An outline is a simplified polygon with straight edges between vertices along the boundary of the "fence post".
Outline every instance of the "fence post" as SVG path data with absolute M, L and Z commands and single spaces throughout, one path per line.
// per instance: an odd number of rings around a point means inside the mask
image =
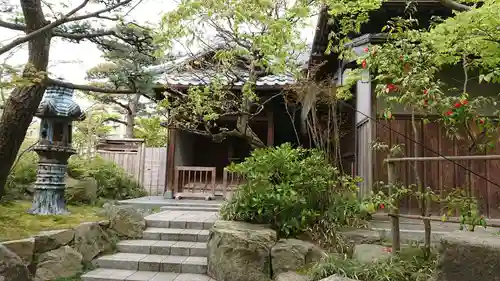
M 394 254 L 399 253 L 400 249 L 400 237 L 399 212 L 399 198 L 395 198 L 393 207 L 392 205 L 390 210 L 391 216 L 391 220 L 392 226 L 391 224 L 392 242 L 392 250 Z M 387 161 L 388 175 L 388 183 L 390 195 L 392 195 L 393 191 L 395 187 L 395 165 L 393 162 Z

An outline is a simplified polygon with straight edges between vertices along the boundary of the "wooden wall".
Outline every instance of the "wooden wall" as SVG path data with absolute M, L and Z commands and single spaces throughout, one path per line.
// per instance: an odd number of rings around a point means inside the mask
M 419 176 L 425 186 L 429 186 L 435 190 L 448 190 L 455 187 L 464 187 L 467 180 L 467 175 L 471 174 L 472 189 L 474 194 L 478 199 L 482 213 L 492 218 L 500 218 L 500 160 L 491 160 L 487 161 L 473 160 L 468 163 L 464 161 L 458 161 L 457 164 L 449 161 L 443 161 L 427 162 L 417 165 Z M 417 130 L 420 137 L 418 141 L 426 147 L 419 146 L 417 156 L 431 157 L 456 155 L 460 156 L 467 155 L 468 149 L 465 141 L 451 139 L 447 136 L 443 127 L 436 123 L 425 124 L 419 119 L 417 126 Z M 411 121 L 409 117 L 398 117 L 394 120 L 379 120 L 374 125 L 374 133 L 375 141 L 383 142 L 391 146 L 397 144 L 404 144 L 403 150 L 406 157 L 414 157 L 414 143 L 410 140 L 415 138 Z M 373 183 L 380 181 L 387 182 L 387 169 L 383 162 L 387 156 L 387 152 L 373 152 Z M 407 185 L 415 183 L 415 175 L 412 163 L 396 163 L 397 178 Z M 405 199 L 402 203 L 402 212 L 417 213 L 418 207 L 416 200 Z M 439 215 L 442 206 L 434 205 L 432 215 Z M 500 145 L 494 150 L 487 153 L 500 155 Z M 468 171 L 464 167 L 469 169 L 480 176 L 475 175 Z
M 142 147 L 137 152 L 123 151 L 98 151 L 99 155 L 104 158 L 115 163 L 125 169 L 128 174 L 137 181 L 138 184 L 150 195 L 155 196 L 159 196 L 163 195 L 166 183 L 167 153 L 167 148 L 163 147 L 155 148 L 151 148 Z

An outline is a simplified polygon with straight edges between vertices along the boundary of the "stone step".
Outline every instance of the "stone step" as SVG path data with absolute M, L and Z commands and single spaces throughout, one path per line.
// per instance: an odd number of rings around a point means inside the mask
M 195 211 L 214 212 L 219 212 L 220 208 L 221 207 L 215 206 L 165 206 L 160 208 L 161 211 L 173 210 L 180 211 Z
M 177 206 L 178 207 L 211 207 L 211 208 L 215 207 L 220 208 L 224 203 L 224 201 L 205 201 L 193 202 L 187 201 L 177 200 L 175 201 L 171 201 L 164 204 L 163 207 Z
M 125 281 L 123 280 L 132 281 L 216 281 L 206 275 L 185 273 L 156 272 L 152 271 L 140 271 L 130 270 L 110 269 L 100 268 L 84 274 L 81 278 L 82 281 Z
M 184 256 L 164 255 L 144 254 L 132 253 L 117 253 L 115 254 L 103 256 L 95 260 L 95 264 L 100 268 L 147 271 L 182 273 L 207 274 L 207 257 L 194 257 Z
M 170 228 L 162 228 L 148 227 L 143 233 L 143 239 L 148 240 L 154 240 L 175 241 L 198 242 L 208 242 L 209 230 L 192 229 Z
M 183 256 L 192 256 L 207 257 L 208 253 L 207 250 L 207 246 L 206 242 L 192 242 L 172 241 L 150 240 L 124 240 L 117 243 L 117 248 L 119 252 L 131 253 L 148 254 L 168 255 Z
M 159 228 L 170 228 L 187 229 L 208 230 L 212 228 L 215 221 L 215 219 L 207 220 L 203 221 L 203 219 L 188 219 L 190 218 L 173 220 L 166 218 L 156 217 L 158 218 L 146 218 L 146 224 L 148 227 Z
M 191 211 L 168 210 L 162 212 L 150 215 L 146 217 L 146 223 L 148 227 L 165 228 L 192 229 L 210 229 L 218 218 L 217 212 Z

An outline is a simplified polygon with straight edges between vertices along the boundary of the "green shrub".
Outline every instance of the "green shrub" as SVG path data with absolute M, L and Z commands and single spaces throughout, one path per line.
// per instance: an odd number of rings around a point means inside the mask
M 345 223 L 351 219 L 346 217 L 358 215 L 361 209 L 359 200 L 356 199 L 357 189 L 357 180 L 341 174 L 338 169 L 330 165 L 320 151 L 300 148 L 294 148 L 289 144 L 284 144 L 279 147 L 255 150 L 244 162 L 230 166 L 228 170 L 242 175 L 245 180 L 244 184 L 240 185 L 230 201 L 223 206 L 221 214 L 224 219 L 250 222 L 255 223 L 269 224 L 276 229 L 281 236 L 293 236 L 302 232 L 312 225 L 320 218 L 327 215 L 334 217 L 334 222 Z M 336 217 L 337 212 L 343 213 L 337 217 Z
M 5 201 L 11 200 L 24 199 L 31 194 L 30 190 L 30 186 L 36 181 L 36 177 L 38 157 L 36 153 L 28 150 L 27 151 L 28 147 L 23 146 L 20 151 L 18 158 L 14 164 L 8 177 L 5 186 L 5 196 L 1 199 Z
M 412 255 L 405 255 L 403 250 L 400 256 L 392 256 L 388 259 L 373 263 L 365 264 L 353 259 L 349 259 L 344 256 L 333 255 L 326 260 L 314 266 L 309 273 L 312 281 L 317 281 L 335 274 L 344 277 L 351 278 L 357 280 L 384 281 L 426 281 L 431 280 L 436 264 L 436 259 L 434 255 L 431 260 L 427 261 L 423 260 L 423 252 L 419 249 L 409 249 Z M 413 250 L 418 250 L 417 256 Z
M 97 157 L 90 159 L 85 159 L 76 157 L 72 157 L 69 162 L 68 171 L 68 175 L 76 179 L 84 180 L 90 178 L 96 179 L 97 184 L 97 198 L 102 198 L 116 200 L 120 200 L 143 196 L 146 195 L 142 188 L 133 178 L 129 176 L 125 170 L 114 163 L 97 156 Z

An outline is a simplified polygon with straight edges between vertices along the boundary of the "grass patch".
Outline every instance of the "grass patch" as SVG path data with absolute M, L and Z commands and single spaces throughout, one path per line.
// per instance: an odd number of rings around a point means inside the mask
M 6 203 L 0 204 L 0 241 L 13 240 L 25 238 L 29 237 L 41 231 L 48 230 L 71 228 L 83 222 L 94 221 L 105 219 L 98 214 L 100 207 L 90 206 L 67 206 L 71 214 L 66 216 L 39 216 L 31 215 L 26 212 L 31 206 L 31 202 L 25 201 L 15 201 Z
M 424 261 L 422 251 L 417 248 L 402 249 L 402 251 L 399 256 L 393 256 L 386 260 L 368 264 L 364 264 L 352 259 L 348 259 L 344 257 L 332 255 L 328 260 L 314 266 L 309 273 L 310 277 L 314 281 L 320 280 L 329 276 L 336 274 L 343 277 L 347 277 L 356 280 L 385 281 L 427 281 L 432 277 L 436 264 L 436 257 L 434 256 L 428 261 Z

